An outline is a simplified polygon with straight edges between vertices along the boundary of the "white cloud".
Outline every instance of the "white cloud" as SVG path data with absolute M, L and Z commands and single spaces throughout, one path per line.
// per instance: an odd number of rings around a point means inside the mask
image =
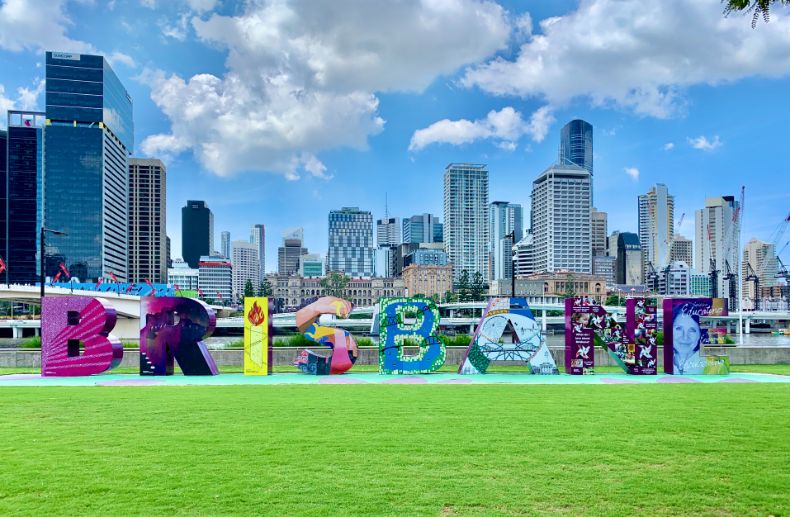
M 127 54 L 117 51 L 116 51 L 106 56 L 107 61 L 111 64 L 111 66 L 115 67 L 119 64 L 122 64 L 130 68 L 136 68 L 136 63 L 132 57 Z
M 189 12 L 183 12 L 173 23 L 165 19 L 160 21 L 159 25 L 163 35 L 170 38 L 180 41 L 185 41 L 188 34 L 192 14 Z
M 722 145 L 722 143 L 718 135 L 715 135 L 710 141 L 706 136 L 702 135 L 695 138 L 688 138 L 687 140 L 690 145 L 695 149 L 696 149 L 708 152 L 714 150 Z
M 506 45 L 511 32 L 506 11 L 490 0 L 414 0 L 386 3 L 352 0 L 329 2 L 267 0 L 247 3 L 244 12 L 237 16 L 212 15 L 206 19 L 192 17 L 191 24 L 200 40 L 228 51 L 227 70 L 222 76 L 201 74 L 188 78 L 148 71 L 145 75 L 152 85 L 152 99 L 171 121 L 171 133 L 149 137 L 141 145 L 146 153 L 192 151 L 208 170 L 222 176 L 245 170 L 274 171 L 293 179 L 303 173 L 321 177 L 327 176 L 326 168 L 317 157 L 322 150 L 344 146 L 366 148 L 368 136 L 381 132 L 385 121 L 379 117 L 377 91 L 421 91 L 441 75 L 450 74 L 462 66 L 479 61 Z
M 684 105 L 683 88 L 700 83 L 714 84 L 754 76 L 780 77 L 790 73 L 790 19 L 786 9 L 777 8 L 772 13 L 771 22 L 754 31 L 741 16 L 723 17 L 721 0 L 667 0 L 660 2 L 646 2 L 639 0 L 582 0 L 576 10 L 570 14 L 540 21 L 541 33 L 535 34 L 524 43 L 513 60 L 499 57 L 468 69 L 461 81 L 467 87 L 477 87 L 492 94 L 542 98 L 552 105 L 561 105 L 576 97 L 587 97 L 596 105 L 614 105 L 632 110 L 638 114 L 664 118 L 680 113 Z
M 665 144 L 664 144 L 663 148 L 665 151 L 669 151 L 674 149 L 675 145 L 673 142 L 669 142 Z
M 415 131 L 410 141 L 409 150 L 418 151 L 433 143 L 446 143 L 454 145 L 461 145 L 481 139 L 493 139 L 497 146 L 506 150 L 514 150 L 517 146 L 516 142 L 525 134 L 531 135 L 534 141 L 542 141 L 554 119 L 549 109 L 544 106 L 533 113 L 528 122 L 523 119 L 521 113 L 510 107 L 503 108 L 499 111 L 491 110 L 485 118 L 473 121 L 464 119 L 454 120 L 444 119 L 436 122 L 425 128 Z
M 180 3 L 186 4 L 190 9 L 198 13 L 202 13 L 213 10 L 218 5 L 218 0 L 182 0 L 179 2 L 172 2 L 172 0 L 168 0 L 166 4 L 170 5 Z M 155 9 L 159 7 L 159 4 L 157 0 L 140 0 L 140 4 L 145 7 L 151 9 Z
M 50 50 L 85 53 L 95 52 L 94 48 L 86 42 L 71 39 L 66 34 L 67 30 L 73 23 L 65 11 L 66 0 L 7 0 L 0 4 L 0 49 L 12 51 L 33 50 L 33 51 Z
M 639 180 L 640 171 L 638 168 L 634 167 L 627 167 L 625 168 L 624 169 L 625 173 L 629 176 L 635 181 Z
M 5 128 L 7 124 L 6 112 L 9 110 L 35 110 L 39 108 L 38 100 L 41 94 L 44 91 L 45 83 L 43 79 L 36 80 L 31 88 L 25 87 L 18 87 L 16 100 L 6 96 L 4 85 L 0 84 L 0 128 Z

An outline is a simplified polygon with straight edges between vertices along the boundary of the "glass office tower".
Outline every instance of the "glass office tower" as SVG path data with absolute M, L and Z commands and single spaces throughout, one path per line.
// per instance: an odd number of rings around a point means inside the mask
M 0 129 L 0 257 L 4 262 L 7 258 L 7 187 L 7 132 Z M 0 280 L 3 283 L 8 283 L 8 273 L 7 269 L 0 274 Z
M 83 281 L 93 281 L 113 274 L 121 281 L 127 280 L 127 240 L 128 157 L 133 150 L 132 100 L 106 60 L 101 56 L 56 52 L 46 52 L 46 127 L 44 137 L 44 172 L 43 211 L 44 223 L 47 228 L 65 232 L 66 236 L 46 235 L 46 275 L 51 276 L 56 273 L 60 262 L 66 264 L 72 276 Z
M 566 124 L 561 130 L 560 151 L 560 164 L 565 165 L 574 164 L 586 169 L 592 176 L 593 172 L 593 126 L 584 120 L 578 119 L 574 119 Z
M 42 130 L 45 120 L 44 113 L 17 111 L 9 111 L 6 148 L 2 151 L 7 155 L 4 173 L 0 174 L 2 204 L 0 252 L 6 263 L 8 276 L 6 281 L 12 283 L 32 284 L 38 280 L 38 231 L 41 221 L 40 217 L 42 165 Z

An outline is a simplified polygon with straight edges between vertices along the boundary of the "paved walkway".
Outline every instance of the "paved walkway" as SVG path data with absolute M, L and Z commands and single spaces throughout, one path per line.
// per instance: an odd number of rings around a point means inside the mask
M 790 376 L 750 373 L 736 373 L 723 376 L 711 375 L 677 376 L 672 375 L 634 376 L 623 374 L 605 374 L 585 376 L 558 375 L 550 376 L 519 374 L 462 375 L 446 373 L 415 375 L 381 375 L 374 373 L 363 373 L 326 376 L 313 376 L 296 373 L 287 373 L 268 376 L 246 376 L 242 374 L 222 374 L 215 376 L 192 376 L 176 375 L 164 377 L 152 377 L 133 374 L 106 374 L 82 377 L 42 377 L 37 374 L 0 375 L 0 386 L 46 387 L 51 386 L 179 386 L 264 385 L 327 384 L 536 384 L 543 385 L 598 384 L 657 384 L 700 383 L 790 383 Z

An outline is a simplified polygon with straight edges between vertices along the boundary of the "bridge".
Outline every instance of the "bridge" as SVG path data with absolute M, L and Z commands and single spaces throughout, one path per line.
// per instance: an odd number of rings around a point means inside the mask
M 117 310 L 118 320 L 114 334 L 123 339 L 136 339 L 139 333 L 140 296 L 107 291 L 92 291 L 46 286 L 45 296 L 61 296 L 68 295 L 100 298 L 109 302 Z M 438 304 L 441 317 L 440 327 L 472 334 L 488 302 L 456 302 Z M 342 319 L 329 315 L 321 316 L 320 323 L 327 326 L 344 328 L 350 331 L 365 332 L 370 331 L 376 307 L 354 307 L 350 318 Z M 541 323 L 542 328 L 545 332 L 549 326 L 564 325 L 564 316 L 549 315 L 549 311 L 564 313 L 564 303 L 546 302 L 540 297 L 529 297 L 527 301 L 533 314 Z M 38 286 L 12 285 L 0 285 L 0 299 L 35 305 L 40 305 L 40 291 Z M 750 324 L 755 321 L 790 322 L 790 311 L 743 311 L 744 333 L 750 333 Z M 243 329 L 244 324 L 243 317 L 229 317 L 231 309 L 223 306 L 210 306 L 217 314 L 217 328 Z M 0 328 L 11 328 L 14 338 L 22 336 L 23 329 L 32 328 L 37 335 L 40 328 L 40 320 L 0 320 Z M 273 315 L 273 327 L 284 330 L 296 332 L 295 312 Z M 727 316 L 710 318 L 729 327 L 738 328 L 739 313 L 733 312 Z M 625 321 L 625 306 L 604 306 L 620 322 Z M 662 312 L 659 307 L 658 320 L 662 322 Z

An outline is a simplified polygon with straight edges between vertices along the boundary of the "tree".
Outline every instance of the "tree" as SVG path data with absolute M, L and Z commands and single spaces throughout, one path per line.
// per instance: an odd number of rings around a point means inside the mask
M 346 288 L 350 280 L 343 272 L 330 272 L 320 281 L 320 285 L 324 290 L 324 294 L 327 296 L 334 296 L 340 298 L 344 298 Z
M 462 302 L 466 302 L 470 301 L 470 297 L 471 295 L 470 290 L 469 279 L 469 275 L 468 271 L 464 269 L 461 272 L 457 286 L 458 299 Z
M 458 296 L 454 293 L 451 291 L 447 291 L 444 296 L 444 303 L 454 303 L 458 301 Z
M 611 294 L 609 295 L 608 295 L 604 304 L 604 305 L 609 306 L 620 306 L 622 298 L 615 294 Z
M 566 298 L 572 298 L 576 296 L 574 281 L 574 277 L 572 273 L 568 273 L 566 278 L 565 287 L 565 291 L 563 295 Z
M 741 12 L 752 13 L 752 28 L 755 28 L 760 16 L 768 24 L 770 17 L 770 7 L 777 4 L 782 5 L 790 5 L 790 0 L 722 0 L 725 4 L 724 15 L 727 16 L 734 12 Z
M 485 298 L 485 291 L 486 289 L 484 280 L 482 275 L 479 271 L 474 273 L 473 281 L 472 281 L 470 297 L 472 301 L 483 301 Z
M 247 278 L 247 280 L 244 287 L 244 297 L 251 297 L 255 296 L 255 291 L 251 280 Z
M 257 296 L 270 297 L 273 295 L 273 289 L 271 284 L 268 279 L 265 278 L 260 284 L 257 292 Z

